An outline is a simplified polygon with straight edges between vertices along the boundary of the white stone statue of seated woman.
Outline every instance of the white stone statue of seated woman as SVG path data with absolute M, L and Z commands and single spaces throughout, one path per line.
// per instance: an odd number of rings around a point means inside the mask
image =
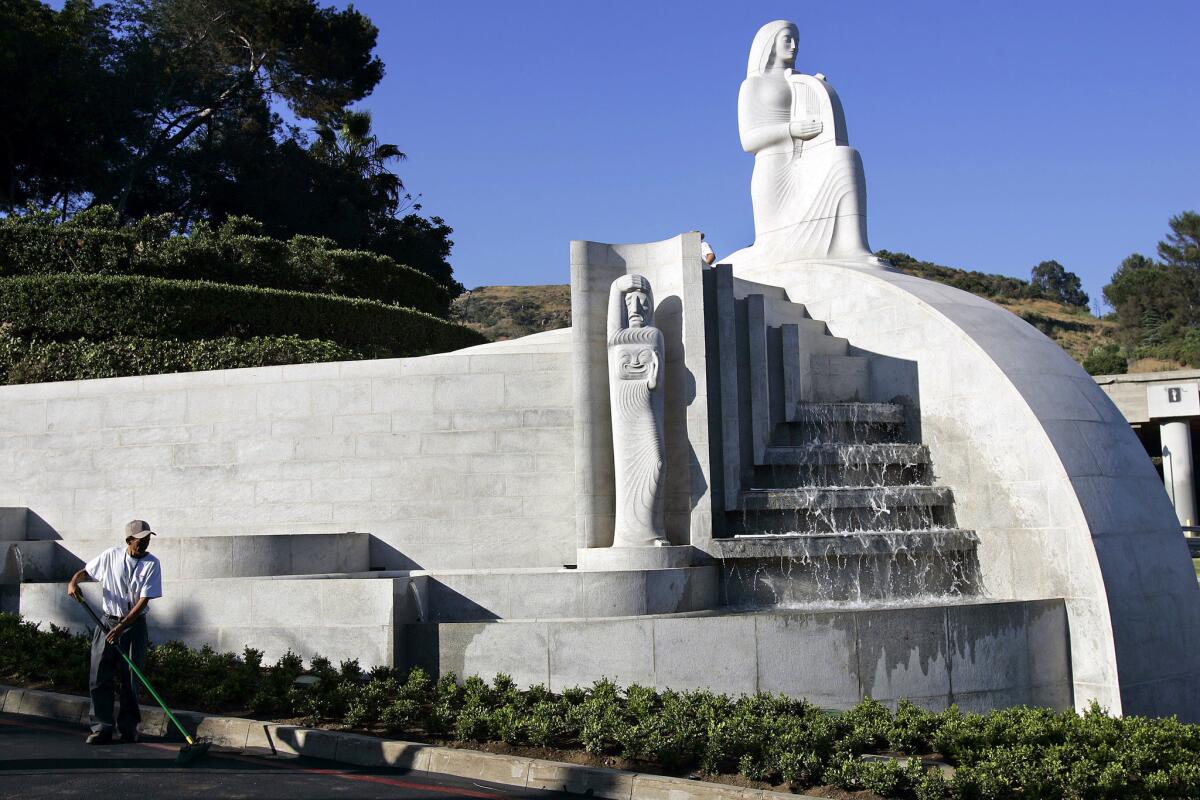
M 739 132 L 743 149 L 755 155 L 751 189 L 756 238 L 754 245 L 720 261 L 751 269 L 794 260 L 850 262 L 879 266 L 867 243 L 865 178 L 860 154 L 848 144 L 844 114 L 837 94 L 820 74 L 813 76 L 794 72 L 799 32 L 795 24 L 781 20 L 765 24 L 756 35 L 750 53 L 747 76 L 740 89 L 738 103 Z
M 615 475 L 615 510 L 614 547 L 663 546 L 668 544 L 663 524 L 664 394 L 661 379 L 664 356 L 664 337 L 653 325 L 653 294 L 648 280 L 639 274 L 626 274 L 615 280 L 610 287 L 607 332 L 608 360 Z

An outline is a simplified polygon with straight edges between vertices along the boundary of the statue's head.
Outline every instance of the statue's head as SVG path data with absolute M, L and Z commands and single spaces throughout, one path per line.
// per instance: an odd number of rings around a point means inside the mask
M 626 292 L 623 299 L 626 306 L 627 326 L 634 329 L 653 325 L 653 302 L 651 290 L 647 282 L 640 286 L 635 286 Z
M 785 20 L 776 20 L 761 27 L 757 33 L 752 44 L 748 63 L 747 78 L 763 74 L 773 67 L 793 68 L 798 46 L 798 29 L 795 23 Z
M 609 327 L 610 333 L 620 330 L 626 331 L 653 327 L 654 301 L 650 281 L 640 274 L 629 273 L 616 278 L 610 286 Z

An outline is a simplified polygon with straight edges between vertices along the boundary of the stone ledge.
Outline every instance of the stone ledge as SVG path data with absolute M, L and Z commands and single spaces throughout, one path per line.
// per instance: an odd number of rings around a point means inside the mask
M 897 553 L 973 551 L 978 545 L 978 536 L 972 531 L 960 529 L 942 528 L 916 531 L 894 530 L 866 531 L 850 533 L 822 533 L 741 535 L 725 538 L 714 538 L 709 545 L 708 551 L 718 559 L 806 558 L 839 557 L 862 555 L 893 555 Z
M 637 800 L 821 800 L 812 796 L 738 787 L 651 774 L 636 773 L 454 748 L 446 748 L 354 734 L 268 723 L 258 720 L 207 715 L 199 712 L 175 712 L 184 724 L 196 727 L 198 737 L 209 739 L 219 746 L 271 748 L 276 753 L 324 759 L 365 767 L 386 767 L 469 778 L 509 786 L 565 791 L 598 798 Z M 86 721 L 90 702 L 84 697 L 0 685 L 0 711 L 62 720 Z M 155 725 L 163 715 L 159 708 L 142 706 L 143 718 L 153 718 Z

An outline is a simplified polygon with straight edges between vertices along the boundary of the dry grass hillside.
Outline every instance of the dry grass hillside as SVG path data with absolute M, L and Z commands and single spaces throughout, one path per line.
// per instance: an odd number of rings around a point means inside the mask
M 1028 322 L 1053 340 L 1079 363 L 1095 349 L 1115 343 L 1116 323 L 1095 317 L 1086 311 L 1045 299 L 1023 299 L 991 298 L 995 302 Z
M 568 285 L 541 285 L 537 286 L 484 286 L 463 294 L 453 302 L 450 318 L 463 323 L 495 341 L 517 338 L 529 334 L 570 326 L 570 290 Z M 1083 310 L 1045 299 L 1021 299 L 989 297 L 994 301 L 1021 317 L 1047 335 L 1079 362 L 1096 349 L 1115 343 L 1116 323 L 1095 317 Z M 1179 368 L 1177 364 L 1148 360 L 1132 362 L 1129 366 L 1130 372 L 1148 372 Z
M 453 301 L 450 313 L 450 319 L 466 325 L 495 342 L 570 326 L 570 285 L 536 285 L 532 286 L 484 286 L 465 292 Z

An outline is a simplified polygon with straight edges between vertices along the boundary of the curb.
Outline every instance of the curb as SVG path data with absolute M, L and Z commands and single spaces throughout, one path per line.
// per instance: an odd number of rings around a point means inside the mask
M 390 768 L 442 774 L 522 788 L 550 790 L 609 800 L 822 800 L 811 796 L 737 787 L 699 781 L 452 748 L 231 717 L 216 716 L 184 710 L 175 714 L 182 724 L 216 745 L 240 749 L 261 748 L 287 755 L 305 756 L 371 768 Z M 86 725 L 91 705 L 87 697 L 0 685 L 0 712 L 41 717 Z M 168 734 L 166 715 L 157 707 L 141 706 L 140 734 L 162 737 Z

